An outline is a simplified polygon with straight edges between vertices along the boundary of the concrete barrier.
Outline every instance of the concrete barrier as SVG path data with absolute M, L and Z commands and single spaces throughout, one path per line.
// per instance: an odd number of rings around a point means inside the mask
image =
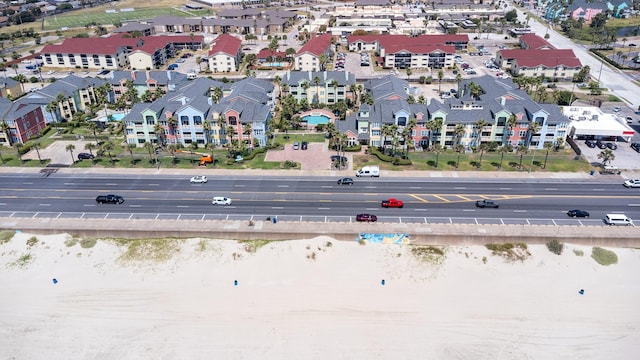
M 360 233 L 408 233 L 413 244 L 448 245 L 483 245 L 489 243 L 513 243 L 544 244 L 553 239 L 563 242 L 589 246 L 640 247 L 640 231 L 635 227 L 582 226 L 517 225 L 431 224 L 424 225 L 389 223 L 305 223 L 303 227 L 298 223 L 255 221 L 250 226 L 248 221 L 148 220 L 125 220 L 61 219 L 0 218 L 0 229 L 18 230 L 36 234 L 48 234 L 67 233 L 82 237 L 115 238 L 155 238 L 172 237 L 181 238 L 200 237 L 235 240 L 292 240 L 313 238 L 319 236 L 326 236 L 345 241 L 355 241 Z

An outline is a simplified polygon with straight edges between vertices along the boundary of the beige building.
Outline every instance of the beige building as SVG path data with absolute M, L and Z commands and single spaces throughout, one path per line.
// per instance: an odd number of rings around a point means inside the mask
M 304 71 L 323 71 L 324 65 L 322 62 L 322 54 L 328 59 L 331 59 L 331 42 L 332 36 L 328 34 L 323 34 L 310 40 L 296 53 L 294 61 L 295 70 Z
M 209 67 L 213 73 L 233 72 L 237 71 L 239 67 L 241 59 L 241 40 L 229 34 L 221 34 L 212 45 L 211 49 L 209 52 Z

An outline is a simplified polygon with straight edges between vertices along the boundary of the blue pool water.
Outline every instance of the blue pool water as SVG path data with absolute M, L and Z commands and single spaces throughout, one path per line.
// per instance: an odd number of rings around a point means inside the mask
M 268 67 L 283 67 L 287 64 L 284 62 L 266 62 L 261 65 Z
M 308 115 L 303 118 L 309 125 L 327 124 L 329 122 L 329 118 L 325 116 L 321 115 Z
M 120 121 L 127 115 L 123 114 L 115 113 L 117 114 L 111 114 L 112 116 L 112 120 L 115 121 Z M 103 115 L 98 121 L 102 122 L 106 122 L 108 121 L 108 117 L 104 117 Z

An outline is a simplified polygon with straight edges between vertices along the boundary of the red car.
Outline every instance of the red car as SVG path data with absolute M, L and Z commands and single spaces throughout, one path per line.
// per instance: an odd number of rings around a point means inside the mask
M 356 221 L 361 222 L 375 222 L 377 221 L 377 217 L 376 215 L 368 214 L 358 214 L 356 217 Z
M 404 205 L 402 201 L 394 198 L 391 198 L 387 200 L 382 200 L 381 205 L 384 209 L 384 207 L 389 208 L 403 208 Z

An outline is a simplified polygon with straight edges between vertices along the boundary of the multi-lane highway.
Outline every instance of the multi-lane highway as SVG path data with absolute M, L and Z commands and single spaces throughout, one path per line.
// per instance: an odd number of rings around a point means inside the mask
M 401 222 L 443 222 L 540 223 L 575 224 L 577 220 L 568 219 L 566 212 L 571 209 L 581 209 L 590 212 L 591 218 L 579 222 L 586 225 L 602 225 L 601 220 L 607 212 L 621 212 L 633 219 L 640 219 L 640 189 L 626 189 L 620 183 L 585 181 L 528 182 L 521 180 L 504 181 L 419 178 L 390 178 L 356 179 L 354 186 L 338 185 L 334 177 L 296 177 L 282 176 L 257 178 L 250 176 L 210 176 L 207 184 L 191 184 L 188 177 L 169 176 L 115 175 L 67 175 L 58 173 L 47 177 L 37 174 L 4 174 L 0 176 L 0 217 L 60 217 L 125 218 L 242 219 L 278 216 L 282 220 L 293 219 L 321 221 L 352 221 L 356 213 L 373 213 L 382 221 Z M 96 204 L 96 195 L 115 194 L 123 196 L 126 200 L 122 205 Z M 403 209 L 380 208 L 380 200 L 394 197 L 406 202 Z M 496 200 L 501 204 L 499 209 L 481 209 L 474 206 L 476 200 L 486 198 Z M 231 206 L 215 206 L 210 203 L 213 196 L 225 196 L 234 200 Z

